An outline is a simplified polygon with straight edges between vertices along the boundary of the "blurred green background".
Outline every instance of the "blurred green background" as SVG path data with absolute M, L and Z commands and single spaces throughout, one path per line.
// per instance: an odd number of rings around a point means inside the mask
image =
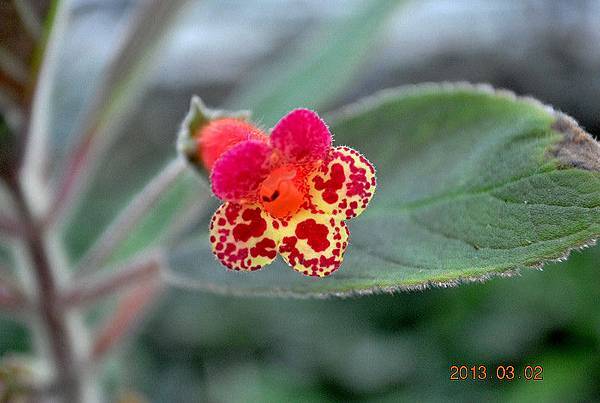
M 151 401 L 161 402 L 358 401 L 595 401 L 600 395 L 600 320 L 596 310 L 600 286 L 598 267 L 600 248 L 596 247 L 582 252 L 574 252 L 568 263 L 548 264 L 543 272 L 530 271 L 517 278 L 495 279 L 482 284 L 469 284 L 454 288 L 347 299 L 310 300 L 223 297 L 173 290 L 164 297 L 136 337 L 121 351 L 124 355 L 109 362 L 107 381 L 113 391 L 134 390 L 142 393 Z M 544 381 L 499 381 L 492 378 L 497 365 L 512 365 L 520 372 L 527 365 L 542 365 Z M 28 349 L 25 331 L 7 321 L 1 324 L 0 353 Z M 449 366 L 456 365 L 486 365 L 492 379 L 484 381 L 449 381 Z
M 131 384 L 141 388 L 158 401 L 169 401 L 171 396 L 180 396 L 185 401 L 207 400 L 220 401 L 319 401 L 323 400 L 416 401 L 593 401 L 600 395 L 600 319 L 595 309 L 598 300 L 600 247 L 575 254 L 567 264 L 548 265 L 544 272 L 528 272 L 517 278 L 492 280 L 486 283 L 394 295 L 381 295 L 354 299 L 298 300 L 244 299 L 172 292 L 144 328 L 137 344 L 128 351 L 128 372 Z M 449 366 L 485 364 L 492 373 L 498 365 L 513 365 L 519 372 L 527 365 L 542 365 L 544 381 L 449 381 Z
M 600 399 L 600 317 L 596 309 L 600 298 L 600 246 L 573 253 L 568 262 L 547 265 L 542 272 L 530 270 L 517 277 L 419 292 L 341 299 L 307 300 L 228 297 L 171 289 L 156 306 L 135 337 L 109 363 L 104 377 L 113 397 L 125 390 L 137 391 L 153 402 L 359 401 L 474 401 L 487 400 L 590 401 Z M 94 181 L 86 209 L 77 219 L 83 226 L 66 235 L 74 258 L 81 255 L 111 218 L 174 151 L 174 137 L 192 94 L 201 95 L 211 106 L 242 104 L 250 82 L 261 82 L 261 73 L 283 71 L 304 60 L 325 61 L 316 49 L 350 43 L 344 54 L 355 51 L 361 58 L 337 67 L 346 81 L 329 96 L 305 94 L 307 104 L 325 112 L 382 88 L 425 81 L 466 80 L 491 84 L 536 97 L 577 118 L 594 136 L 600 132 L 600 114 L 595 100 L 600 92 L 600 25 L 600 1 L 443 1 L 401 2 L 376 19 L 377 34 L 363 31 L 355 35 L 373 35 L 373 44 L 364 48 L 340 36 L 350 29 L 360 30 L 364 1 L 254 0 L 190 2 L 154 63 L 144 97 L 130 113 L 107 163 Z M 136 2 L 111 0 L 74 0 L 73 17 L 63 48 L 64 67 L 59 72 L 53 109 L 54 150 L 60 155 L 119 38 Z M 542 365 L 544 381 L 449 381 L 450 365 L 485 365 L 493 376 L 497 365 L 513 365 L 519 373 L 527 365 Z M 0 325 L 0 353 L 29 350 L 29 335 L 18 324 L 5 320 Z M 102 314 L 101 309 L 89 318 L 91 322 Z M 269 123 L 267 112 L 258 119 Z

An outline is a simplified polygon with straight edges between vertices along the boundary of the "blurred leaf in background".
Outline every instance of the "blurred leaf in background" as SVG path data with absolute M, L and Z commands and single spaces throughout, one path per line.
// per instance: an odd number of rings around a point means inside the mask
M 304 49 L 290 49 L 284 57 L 261 70 L 259 74 L 247 81 L 239 91 L 232 96 L 231 107 L 249 109 L 253 111 L 255 119 L 269 127 L 273 126 L 285 113 L 300 106 L 315 109 L 321 109 L 330 105 L 341 93 L 345 92 L 367 57 L 373 52 L 373 47 L 386 22 L 398 6 L 402 4 L 403 0 L 376 0 L 367 3 L 353 15 L 341 23 L 328 28 L 325 32 L 314 33 L 304 41 Z

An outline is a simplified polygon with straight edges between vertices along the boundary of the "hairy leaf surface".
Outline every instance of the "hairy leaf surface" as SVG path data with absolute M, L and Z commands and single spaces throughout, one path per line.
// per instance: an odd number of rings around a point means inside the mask
M 171 281 L 185 287 L 242 294 L 322 295 L 364 293 L 380 290 L 419 289 L 433 284 L 443 286 L 484 279 L 494 275 L 510 275 L 523 268 L 540 266 L 546 261 L 564 258 L 571 249 L 590 245 L 600 234 L 600 146 L 571 119 L 537 102 L 483 86 L 457 85 L 424 85 L 405 89 L 387 91 L 347 108 L 329 119 L 337 145 L 346 144 L 363 152 L 378 168 L 378 189 L 371 205 L 363 215 L 349 223 L 351 237 L 344 263 L 338 272 L 326 279 L 305 278 L 295 273 L 280 260 L 256 273 L 229 273 L 212 257 L 206 237 L 191 241 L 173 255 Z

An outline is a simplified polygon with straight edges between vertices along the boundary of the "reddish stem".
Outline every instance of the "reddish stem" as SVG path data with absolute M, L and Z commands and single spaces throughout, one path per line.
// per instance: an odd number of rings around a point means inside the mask
M 30 211 L 19 183 L 16 178 L 8 182 L 8 184 L 14 196 L 21 215 L 21 219 L 25 226 L 33 229 L 27 233 L 25 243 L 29 253 L 37 283 L 38 304 L 37 308 L 46 331 L 57 376 L 57 383 L 63 386 L 61 391 L 65 402 L 78 402 L 82 395 L 82 386 L 79 380 L 75 350 L 64 313 L 61 308 L 58 286 L 56 282 L 54 271 L 50 261 L 45 243 L 43 230 Z
M 72 286 L 70 291 L 66 292 L 62 300 L 62 304 L 67 307 L 72 307 L 94 302 L 101 298 L 114 293 L 122 289 L 145 282 L 150 279 L 157 278 L 160 273 L 160 256 L 156 255 L 148 259 L 148 257 L 142 261 L 136 261 L 127 266 L 115 270 L 115 272 L 107 276 L 98 277 L 97 279 L 86 279 L 78 282 Z
M 44 225 L 48 228 L 60 215 L 64 207 L 68 205 L 67 202 L 77 190 L 76 190 L 81 173 L 86 167 L 87 159 L 93 143 L 94 137 L 86 133 L 83 137 L 83 141 L 77 145 L 69 158 L 68 164 L 63 176 L 59 183 L 55 198 L 50 207 L 49 213 L 45 220 Z
M 143 316 L 143 311 L 155 300 L 157 295 L 162 288 L 162 284 L 158 281 L 154 280 L 150 280 L 149 282 L 143 283 L 130 291 L 120 302 L 115 311 L 102 327 L 94 341 L 91 353 L 91 362 L 97 362 L 101 359 L 131 332 L 140 321 Z

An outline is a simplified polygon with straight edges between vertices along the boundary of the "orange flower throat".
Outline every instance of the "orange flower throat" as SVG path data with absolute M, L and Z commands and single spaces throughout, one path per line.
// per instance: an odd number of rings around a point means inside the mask
M 259 195 L 260 200 L 266 211 L 276 218 L 282 218 L 290 215 L 298 211 L 303 201 L 304 195 L 298 188 L 295 180 L 298 174 L 296 168 L 289 166 L 285 166 L 273 170 L 260 186 Z

